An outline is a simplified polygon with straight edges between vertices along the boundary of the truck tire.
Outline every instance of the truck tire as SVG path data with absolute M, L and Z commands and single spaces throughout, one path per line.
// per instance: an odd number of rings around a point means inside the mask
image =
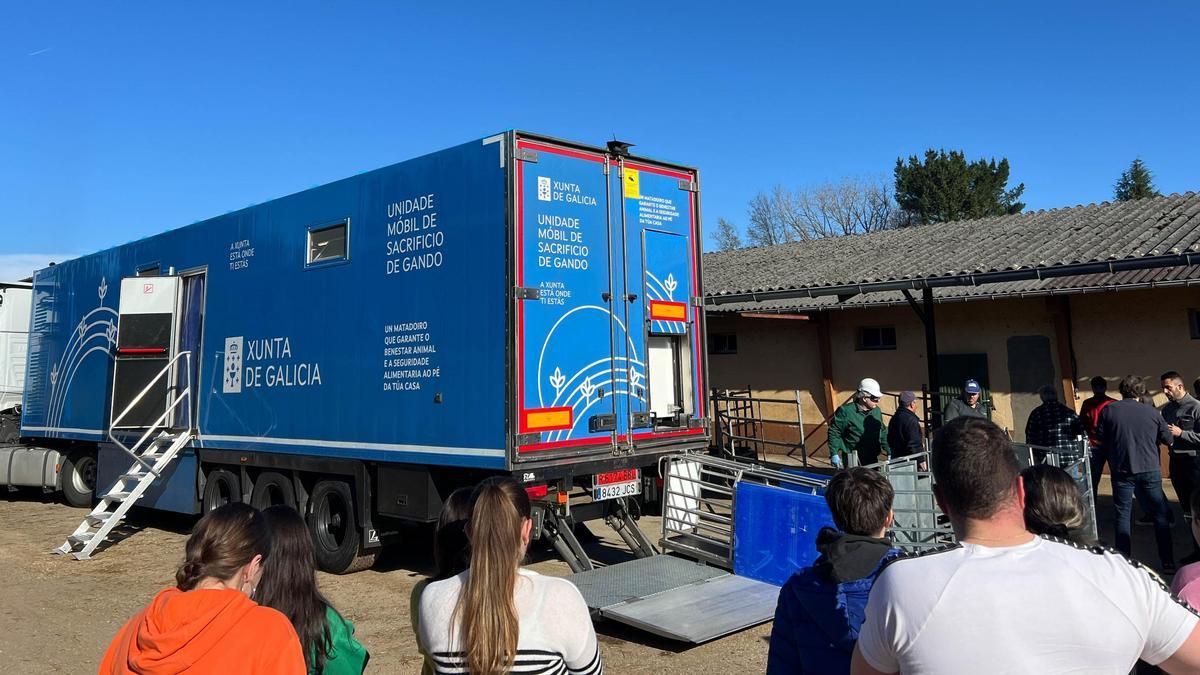
M 336 574 L 344 574 L 364 569 L 374 563 L 374 553 L 359 557 L 359 530 L 356 522 L 351 488 L 345 481 L 323 480 L 316 483 L 309 500 L 308 526 L 314 547 L 314 555 L 317 565 L 321 570 Z
M 255 479 L 250 501 L 251 505 L 257 509 L 262 510 L 275 505 L 285 505 L 294 509 L 298 508 L 294 488 L 290 478 L 277 472 L 263 472 Z
M 19 439 L 19 417 L 9 413 L 0 413 L 0 445 L 9 444 L 15 444 Z
M 95 453 L 87 450 L 75 450 L 67 455 L 61 465 L 61 480 L 63 494 L 66 502 L 73 507 L 91 507 L 95 490 L 97 463 Z
M 241 501 L 241 496 L 238 477 L 231 471 L 223 469 L 215 469 L 208 472 L 206 478 L 204 492 L 202 498 L 202 512 L 207 513 L 219 507 L 227 504 Z

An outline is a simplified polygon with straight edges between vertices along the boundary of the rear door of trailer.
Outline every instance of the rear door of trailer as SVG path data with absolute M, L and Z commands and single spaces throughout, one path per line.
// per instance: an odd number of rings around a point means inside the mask
M 514 277 L 516 284 L 514 409 L 517 431 L 513 464 L 530 464 L 544 460 L 593 459 L 606 455 L 629 455 L 699 442 L 705 439 L 701 308 L 692 301 L 698 293 L 698 208 L 695 172 L 540 138 L 517 135 L 514 166 Z

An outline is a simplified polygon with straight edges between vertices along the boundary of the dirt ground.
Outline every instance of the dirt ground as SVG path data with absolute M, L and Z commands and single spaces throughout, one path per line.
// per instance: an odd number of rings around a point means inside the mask
M 0 494 L 0 566 L 6 577 L 0 584 L 0 657 L 6 673 L 93 673 L 108 642 L 123 623 L 161 589 L 171 584 L 192 519 L 154 514 L 138 514 L 131 518 L 134 533 L 86 563 L 48 553 L 74 529 L 86 512 L 32 490 Z M 369 571 L 346 576 L 320 575 L 321 586 L 334 604 L 355 623 L 357 635 L 371 652 L 370 672 L 418 672 L 421 664 L 409 622 L 408 603 L 411 588 L 428 570 L 429 534 L 414 529 L 410 543 L 391 550 Z M 764 672 L 770 627 L 769 623 L 699 646 L 687 647 L 613 624 L 597 626 L 608 673 L 739 673 Z M 1134 527 L 1135 555 L 1155 564 L 1152 528 Z M 1105 478 L 1098 505 L 1102 538 L 1111 542 L 1112 522 L 1110 493 Z M 1177 558 L 1191 552 L 1190 536 L 1181 518 L 1174 529 Z M 530 567 L 544 574 L 567 575 L 567 565 L 544 556 Z M 602 539 L 593 551 L 598 560 L 617 556 L 611 539 Z M 656 542 L 657 519 L 644 518 L 641 525 Z M 615 537 L 605 527 L 596 527 L 597 535 Z
M 36 491 L 0 492 L 0 568 L 7 577 L 0 582 L 0 658 L 5 673 L 94 673 L 105 648 L 122 624 L 148 602 L 157 591 L 173 583 L 174 572 L 193 519 L 144 513 L 130 517 L 135 532 L 87 562 L 49 554 L 78 524 L 87 511 L 70 507 Z M 329 599 L 356 625 L 356 634 L 372 655 L 368 672 L 418 673 L 421 665 L 409 619 L 409 598 L 412 587 L 429 571 L 430 536 L 424 531 L 413 529 L 411 543 L 389 550 L 370 571 L 344 576 L 319 574 L 319 583 Z M 602 624 L 597 629 L 608 673 L 678 673 L 763 672 L 765 668 L 770 623 L 691 648 L 616 625 Z M 596 559 L 616 558 L 615 536 L 604 525 L 592 528 L 603 540 L 590 547 Z M 562 576 L 570 573 L 565 563 L 542 556 L 529 566 L 540 573 Z M 644 518 L 643 527 L 657 542 L 658 519 Z

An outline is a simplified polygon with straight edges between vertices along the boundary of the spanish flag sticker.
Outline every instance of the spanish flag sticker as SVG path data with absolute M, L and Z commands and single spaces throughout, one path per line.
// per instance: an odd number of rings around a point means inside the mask
M 640 171 L 633 169 L 623 168 L 624 194 L 626 198 L 640 199 Z

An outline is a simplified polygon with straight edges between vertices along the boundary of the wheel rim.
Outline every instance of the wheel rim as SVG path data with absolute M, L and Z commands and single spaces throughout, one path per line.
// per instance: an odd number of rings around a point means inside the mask
M 74 466 L 75 469 L 71 476 L 72 485 L 76 492 L 81 493 L 90 493 L 94 491 L 96 479 L 97 464 L 95 458 L 87 456 L 78 459 Z
M 325 549 L 331 551 L 339 550 L 345 541 L 347 525 L 349 515 L 346 502 L 338 495 L 330 493 L 326 495 L 314 511 L 315 524 L 317 542 Z

